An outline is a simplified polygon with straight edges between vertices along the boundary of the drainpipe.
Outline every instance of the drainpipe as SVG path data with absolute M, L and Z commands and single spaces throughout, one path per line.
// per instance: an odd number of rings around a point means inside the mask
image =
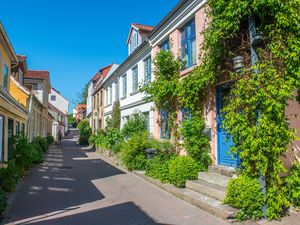
M 31 92 L 30 96 L 29 105 L 28 113 L 27 128 L 27 135 L 30 135 L 30 129 L 31 117 L 32 107 L 33 95 Z
M 257 37 L 257 31 L 254 17 L 249 17 L 248 21 L 249 27 L 250 44 L 251 48 L 251 60 L 252 66 L 255 66 L 259 59 L 256 51 L 253 45 L 253 41 L 255 37 L 256 35 Z M 259 181 L 264 197 L 266 196 L 266 182 L 265 178 L 260 171 L 259 176 Z M 266 210 L 267 208 L 265 204 L 262 209 L 263 214 L 265 219 L 266 219 Z M 254 71 L 257 76 L 259 72 L 257 68 Z M 258 110 L 257 114 L 258 118 L 260 117 L 260 113 Z M 258 88 L 260 88 L 259 86 Z

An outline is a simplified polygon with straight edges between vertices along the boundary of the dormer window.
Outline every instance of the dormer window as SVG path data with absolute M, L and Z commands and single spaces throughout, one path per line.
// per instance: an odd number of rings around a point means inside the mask
M 135 30 L 134 30 L 131 38 L 130 45 L 130 53 L 132 53 L 138 46 L 139 45 L 138 40 L 139 39 L 138 36 L 138 32 Z

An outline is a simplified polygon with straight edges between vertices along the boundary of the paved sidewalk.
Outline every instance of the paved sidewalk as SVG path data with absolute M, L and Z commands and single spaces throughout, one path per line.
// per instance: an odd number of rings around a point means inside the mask
M 25 180 L 16 197 L 15 202 L 10 209 L 5 219 L 5 224 L 76 225 L 224 225 L 229 223 L 221 220 L 185 202 L 180 200 L 168 193 L 163 191 L 132 174 L 127 174 L 101 160 L 99 155 L 89 149 L 84 149 L 76 144 L 77 139 L 75 135 L 75 138 L 65 139 L 59 147 L 50 149 L 44 163 L 33 170 Z M 72 131 L 73 137 L 75 131 Z

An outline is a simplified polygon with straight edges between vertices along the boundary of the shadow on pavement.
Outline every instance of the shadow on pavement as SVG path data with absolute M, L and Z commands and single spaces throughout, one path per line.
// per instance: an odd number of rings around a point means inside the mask
M 110 165 L 105 162 L 98 159 L 91 159 L 86 155 L 94 150 L 82 151 L 74 140 L 65 139 L 57 148 L 50 148 L 44 162 L 38 166 L 26 177 L 22 186 L 18 193 L 13 205 L 5 219 L 5 223 L 22 220 L 51 213 L 58 211 L 63 211 L 71 207 L 75 207 L 87 203 L 89 203 L 106 198 L 95 186 L 91 181 L 117 175 L 125 173 Z
M 24 224 L 31 225 L 58 225 L 62 224 L 79 225 L 164 225 L 156 222 L 152 219 L 144 212 L 137 206 L 133 202 L 125 203 L 104 208 L 73 215 L 59 218 L 36 222 L 32 221 Z

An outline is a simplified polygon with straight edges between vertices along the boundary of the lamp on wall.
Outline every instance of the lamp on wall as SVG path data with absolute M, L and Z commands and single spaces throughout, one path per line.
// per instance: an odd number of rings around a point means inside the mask
M 236 72 L 240 72 L 245 65 L 244 64 L 244 57 L 242 56 L 237 56 L 233 58 L 234 67 L 234 71 Z

